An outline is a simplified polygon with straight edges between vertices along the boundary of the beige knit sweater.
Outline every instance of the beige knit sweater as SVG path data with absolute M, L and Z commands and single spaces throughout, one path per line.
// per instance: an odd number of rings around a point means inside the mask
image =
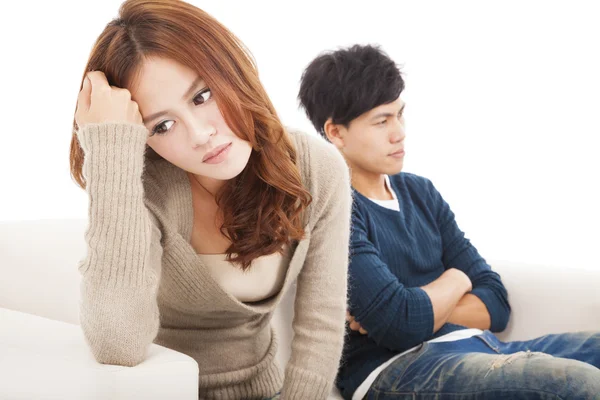
M 153 342 L 189 355 L 199 364 L 199 391 L 201 399 L 258 399 L 271 396 L 281 389 L 283 399 L 317 400 L 327 398 L 333 384 L 342 350 L 345 321 L 349 233 L 351 200 L 349 176 L 345 162 L 334 148 L 319 137 L 289 132 L 297 149 L 299 167 L 303 183 L 314 199 L 304 216 L 306 237 L 293 245 L 293 251 L 282 291 L 273 298 L 251 305 L 240 302 L 222 289 L 215 281 L 190 244 L 193 222 L 191 188 L 185 172 L 164 160 L 155 160 L 145 156 L 147 130 L 141 125 L 107 123 L 85 125 L 77 134 L 85 155 L 83 167 L 89 198 L 89 224 L 86 232 L 87 254 L 78 266 L 83 278 L 80 316 L 82 329 L 96 359 L 101 363 L 133 366 L 143 361 L 149 344 Z M 270 324 L 271 317 L 283 294 L 297 280 L 292 354 L 283 375 L 274 358 L 277 348 L 277 336 Z

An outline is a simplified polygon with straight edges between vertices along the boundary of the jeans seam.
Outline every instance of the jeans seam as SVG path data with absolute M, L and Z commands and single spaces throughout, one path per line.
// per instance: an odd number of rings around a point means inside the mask
M 424 355 L 428 351 L 430 347 L 429 343 L 425 342 L 424 342 L 421 347 L 421 348 L 416 351 L 415 357 L 411 360 L 409 362 L 404 368 L 402 374 L 395 379 L 394 380 L 392 384 L 394 388 L 398 386 L 400 380 L 404 377 L 406 370 L 408 370 L 413 363 Z
M 495 352 L 498 354 L 502 354 L 499 349 L 499 347 L 498 347 L 493 344 L 482 334 L 483 335 L 476 335 L 475 337 L 482 341 L 485 344 Z

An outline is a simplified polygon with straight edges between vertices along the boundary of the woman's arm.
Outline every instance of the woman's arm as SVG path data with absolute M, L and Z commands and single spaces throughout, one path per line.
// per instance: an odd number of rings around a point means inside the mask
M 311 162 L 311 180 L 313 199 L 311 206 L 310 229 L 310 238 L 305 262 L 297 280 L 297 289 L 293 327 L 295 334 L 292 343 L 292 354 L 286 368 L 282 398 L 288 400 L 293 399 L 312 400 L 327 399 L 331 391 L 338 368 L 343 345 L 346 307 L 351 197 L 349 173 L 344 160 L 334 147 L 321 140 L 317 143 L 309 139 L 313 143 L 309 147 Z
M 156 297 L 160 273 L 162 250 L 160 240 L 161 234 L 144 204 L 142 176 L 147 129 L 143 126 L 123 123 L 85 124 L 78 133 L 78 138 L 84 153 L 83 174 L 87 182 L 86 190 L 89 196 L 89 224 L 85 236 L 87 244 L 87 256 L 78 264 L 82 277 L 80 312 L 81 327 L 96 360 L 101 363 L 134 366 L 143 361 L 147 347 L 151 344 L 157 334 L 159 322 Z

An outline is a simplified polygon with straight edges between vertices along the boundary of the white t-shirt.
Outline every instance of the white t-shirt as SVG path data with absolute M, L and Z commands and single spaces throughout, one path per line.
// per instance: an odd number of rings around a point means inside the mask
M 225 254 L 198 254 L 198 256 L 206 266 L 215 280 L 221 287 L 225 291 L 237 299 L 242 302 L 257 302 L 268 298 L 278 293 L 281 289 L 283 285 L 290 260 L 290 249 L 287 245 L 284 249 L 284 254 L 276 253 L 259 257 L 253 260 L 249 269 L 244 271 L 238 266 L 228 261 Z
M 385 208 L 391 209 L 396 211 L 400 211 L 400 209 L 397 196 L 394 190 L 392 189 L 389 176 L 385 174 L 385 183 L 386 187 L 393 196 L 393 200 L 381 200 L 369 198 L 369 200 Z
M 368 391 L 381 372 L 396 360 L 402 356 L 410 353 L 418 349 L 420 346 L 416 346 L 396 355 L 372 371 L 357 389 L 353 395 L 352 400 L 362 400 L 366 395 Z M 456 341 L 470 338 L 477 335 L 481 335 L 483 331 L 476 329 L 461 329 L 428 341 L 428 343 L 447 342 Z M 368 199 L 381 206 L 394 210 L 399 211 L 399 205 L 396 194 L 391 186 L 389 176 L 385 175 L 385 183 L 389 191 L 393 194 L 394 200 L 382 200 Z

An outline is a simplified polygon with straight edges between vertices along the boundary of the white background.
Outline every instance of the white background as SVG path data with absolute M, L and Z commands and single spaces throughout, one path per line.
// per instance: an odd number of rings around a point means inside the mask
M 405 170 L 429 177 L 451 205 L 462 228 L 486 258 L 600 269 L 600 212 L 598 139 L 600 134 L 600 15 L 596 2 L 474 1 L 215 1 L 191 1 L 216 17 L 241 38 L 255 55 L 264 84 L 285 124 L 315 133 L 295 101 L 303 68 L 321 51 L 357 43 L 379 43 L 403 68 L 407 85 L 403 98 L 406 102 L 407 133 Z M 70 180 L 68 165 L 70 130 L 80 80 L 91 46 L 106 23 L 116 16 L 121 0 L 94 1 L 43 1 L 9 2 L 3 6 L 3 21 L 0 25 L 1 61 L 0 220 L 87 217 L 87 195 Z

